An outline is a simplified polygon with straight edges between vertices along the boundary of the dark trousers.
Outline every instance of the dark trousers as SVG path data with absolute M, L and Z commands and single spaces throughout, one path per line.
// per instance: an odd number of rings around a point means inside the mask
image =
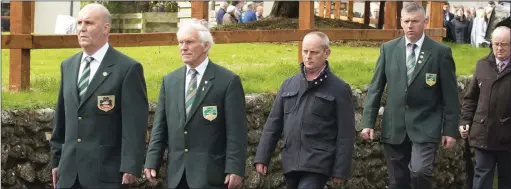
M 184 170 L 183 173 L 183 174 L 181 179 L 179 183 L 176 187 L 175 189 L 190 189 L 187 183 L 186 174 Z
M 57 188 L 60 189 L 85 189 L 80 183 L 78 177 L 77 177 L 75 181 L 75 182 L 71 188 Z M 130 185 L 124 184 L 122 185 L 121 185 L 119 189 L 129 189 L 130 187 Z
M 295 171 L 287 173 L 283 176 L 285 176 L 286 189 L 323 189 L 325 186 L 327 182 L 329 177 L 325 175 L 317 173 L 300 171 Z
M 390 182 L 389 189 L 432 189 L 434 180 L 432 173 L 436 150 L 438 145 L 437 143 L 413 143 L 406 137 L 405 141 L 401 144 L 397 145 L 387 144 L 383 144 L 385 157 L 386 159 Z
M 511 152 L 507 151 L 488 151 L 479 149 L 475 149 L 475 157 L 476 163 L 474 171 L 473 189 L 491 189 L 493 186 L 493 182 L 494 178 L 495 168 L 498 167 L 497 171 L 498 179 L 498 189 L 511 189 Z

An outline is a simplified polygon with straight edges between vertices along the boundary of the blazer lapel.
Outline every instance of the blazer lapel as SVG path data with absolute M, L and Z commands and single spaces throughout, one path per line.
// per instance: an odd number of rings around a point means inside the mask
M 395 57 L 397 61 L 396 61 L 398 65 L 397 66 L 400 72 L 401 78 L 405 78 L 403 80 L 406 84 L 407 79 L 406 70 L 407 70 L 406 65 L 406 55 L 405 40 L 403 36 L 397 46 L 395 53 Z
M 431 52 L 431 39 L 429 39 L 426 35 L 422 46 L 418 55 L 417 54 L 418 57 L 415 68 L 413 73 L 411 82 L 409 83 L 413 83 L 418 74 L 427 62 L 429 59 L 432 53 Z
M 71 97 L 76 104 L 77 106 L 81 103 L 80 102 L 78 94 L 78 78 L 77 78 L 79 74 L 78 74 L 80 70 L 79 70 L 81 62 L 81 57 L 83 56 L 83 52 L 81 52 L 80 55 L 75 56 L 74 60 L 71 61 L 72 64 L 70 65 L 69 69 L 70 76 L 69 80 L 70 82 L 71 88 L 75 87 L 75 90 L 71 90 Z
M 110 46 L 101 63 L 98 69 L 92 79 L 84 95 L 83 99 L 80 103 L 79 108 L 91 97 L 94 92 L 101 84 L 105 80 L 111 75 L 112 70 L 111 65 L 112 67 L 115 63 L 115 56 L 113 55 L 114 51 L 111 46 Z
M 190 111 L 190 115 L 186 118 L 185 124 L 185 128 L 190 119 L 190 118 L 194 116 L 194 114 L 211 88 L 213 84 L 212 80 L 214 79 L 215 75 L 215 66 L 210 60 L 208 64 L 208 65 L 199 85 L 197 89 L 197 95 L 195 100 Z M 184 98 L 183 101 L 184 103 Z
M 177 86 L 179 90 L 173 90 L 174 92 L 173 96 L 174 95 L 177 99 L 177 106 L 179 115 L 176 117 L 179 119 L 179 123 L 182 124 L 184 121 L 186 116 L 185 101 L 185 95 L 184 91 L 186 79 L 186 66 L 182 66 L 178 72 L 180 72 L 173 86 Z M 172 108 L 174 107 L 169 107 Z

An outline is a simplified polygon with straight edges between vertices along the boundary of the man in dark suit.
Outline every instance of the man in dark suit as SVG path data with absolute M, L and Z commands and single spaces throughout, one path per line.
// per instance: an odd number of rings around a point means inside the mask
M 380 55 L 376 64 L 375 73 L 368 90 L 361 125 L 363 129 L 360 135 L 367 140 L 374 140 L 373 130 L 380 107 L 381 98 L 386 86 L 387 100 L 383 114 L 381 126 L 383 147 L 390 178 L 390 188 L 397 188 L 432 189 L 434 180 L 432 174 L 434 158 L 439 142 L 446 149 L 452 148 L 459 137 L 458 122 L 460 108 L 454 62 L 450 48 L 425 36 L 424 29 L 427 22 L 423 7 L 415 3 L 406 4 L 402 11 L 401 23 L 405 36 L 390 41 L 382 45 Z
M 450 12 L 450 6 L 448 2 L 445 2 L 445 4 L 443 6 L 444 13 L 443 18 L 443 26 L 446 30 L 446 38 L 444 38 L 444 40 L 453 41 L 455 41 L 455 38 L 452 31 L 453 29 L 453 24 L 450 22 L 454 19 L 455 15 L 454 14 Z
M 304 62 L 300 64 L 301 72 L 287 79 L 282 85 L 278 93 L 264 128 L 254 161 L 256 171 L 263 175 L 267 175 L 271 157 L 276 145 L 282 134 L 284 135 L 284 144 L 282 152 L 282 161 L 287 189 L 306 188 L 323 188 L 330 177 L 333 177 L 333 182 L 340 183 L 349 178 L 351 174 L 352 153 L 354 149 L 355 127 L 355 118 L 351 87 L 344 81 L 331 72 L 327 59 L 330 55 L 329 40 L 327 36 L 320 32 L 313 32 L 306 35 L 303 40 L 302 53 Z
M 110 15 L 107 9 L 99 4 L 88 4 L 80 11 L 77 24 L 78 41 L 84 52 L 78 53 L 67 59 L 61 65 L 61 80 L 57 104 L 55 111 L 53 134 L 50 141 L 53 156 L 51 161 L 54 187 L 65 188 L 120 188 L 122 184 L 133 184 L 137 176 L 140 176 L 144 158 L 145 134 L 148 117 L 148 103 L 145 81 L 141 64 L 111 47 L 108 43 L 108 36 L 110 28 Z
M 168 148 L 167 171 L 167 179 L 168 188 L 234 188 L 240 185 L 245 172 L 246 150 L 248 143 L 248 132 L 245 108 L 245 98 L 240 77 L 234 73 L 210 61 L 207 55 L 213 44 L 213 38 L 207 27 L 197 21 L 198 20 L 182 23 L 177 34 L 181 56 L 186 65 L 165 76 L 163 79 L 146 159 L 144 173 L 151 183 L 156 183 L 156 171 L 161 166 L 163 152 Z

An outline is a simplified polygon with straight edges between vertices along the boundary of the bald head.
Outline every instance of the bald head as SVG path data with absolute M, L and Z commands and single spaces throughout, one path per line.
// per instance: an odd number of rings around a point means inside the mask
M 81 9 L 79 13 L 79 15 L 83 15 L 86 12 L 90 14 L 95 15 L 100 17 L 102 22 L 105 23 L 111 23 L 111 15 L 108 9 L 102 5 L 97 3 L 90 3 L 92 4 L 88 4 Z
M 509 59 L 511 53 L 510 44 L 510 37 L 511 33 L 510 28 L 509 28 L 505 26 L 498 26 L 492 33 L 492 40 L 491 38 L 493 52 L 496 58 L 502 61 Z

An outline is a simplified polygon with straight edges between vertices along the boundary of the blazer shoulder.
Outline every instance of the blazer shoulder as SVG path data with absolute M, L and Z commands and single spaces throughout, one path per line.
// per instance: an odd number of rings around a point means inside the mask
M 183 67 L 180 67 L 176 69 L 171 72 L 166 74 L 163 78 L 165 81 L 169 81 L 177 79 L 177 78 L 181 76 L 179 74 L 183 73 L 184 72 L 185 66 L 181 66 Z
M 389 47 L 394 47 L 401 41 L 403 37 L 398 37 L 400 38 L 396 38 L 382 44 L 382 47 L 387 47 L 391 46 Z
M 237 76 L 239 77 L 239 75 L 238 75 L 232 71 L 226 68 L 211 61 L 210 61 L 208 66 L 209 66 L 214 69 L 217 73 L 217 75 L 221 75 L 223 77 L 231 78 Z
M 77 60 L 81 58 L 82 52 L 78 52 L 62 61 L 61 66 L 61 67 L 65 67 L 68 66 L 68 65 L 73 63 L 73 60 Z
M 135 64 L 140 63 L 133 58 L 123 53 L 112 47 L 110 47 L 110 55 L 107 51 L 107 55 L 106 53 L 105 56 L 116 56 L 118 61 L 117 63 L 119 63 L 131 66 Z
M 428 37 L 427 39 L 427 41 L 428 39 L 431 44 L 432 47 L 433 45 L 433 49 L 436 49 L 440 51 L 446 51 L 450 49 L 450 47 L 442 43 L 436 41 Z

